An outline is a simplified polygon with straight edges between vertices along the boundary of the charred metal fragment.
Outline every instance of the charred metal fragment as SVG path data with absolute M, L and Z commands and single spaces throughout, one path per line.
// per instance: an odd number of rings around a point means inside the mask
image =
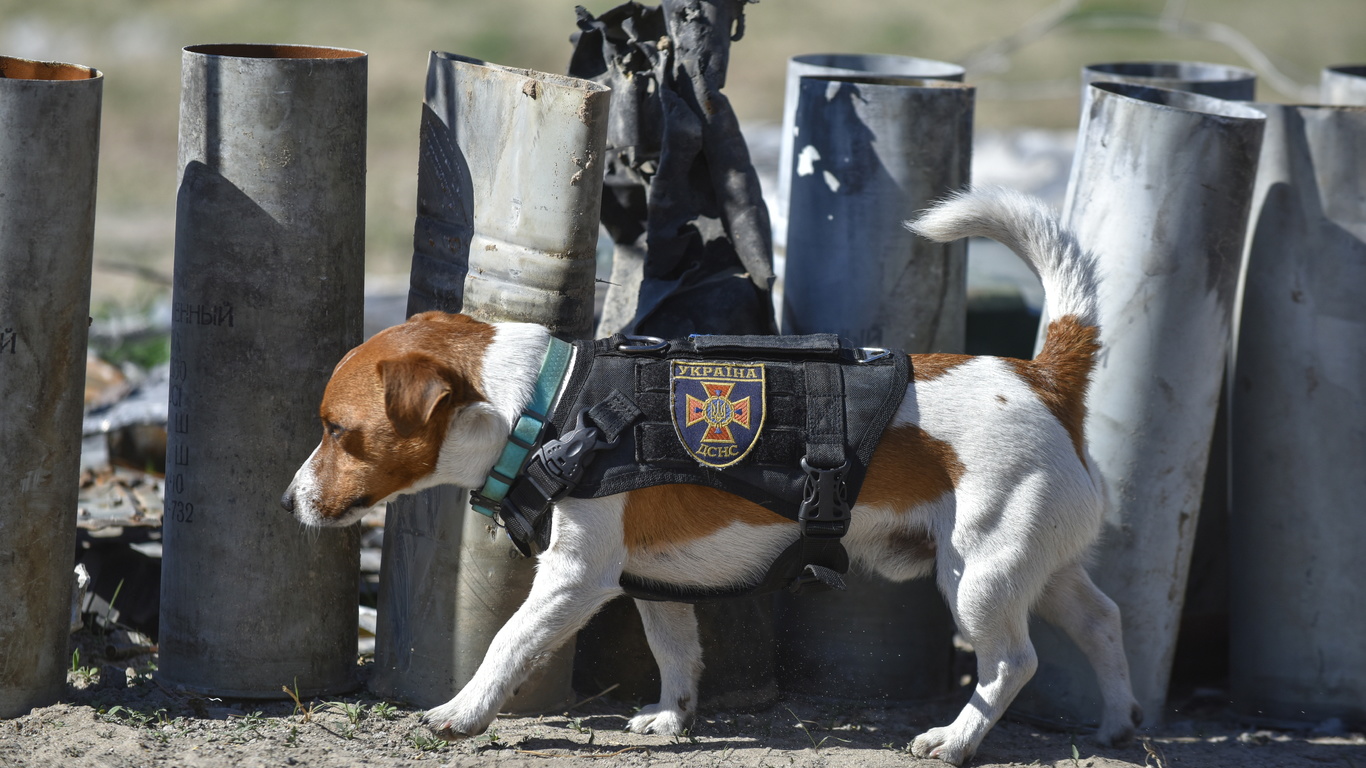
M 629 2 L 595 17 L 580 7 L 569 74 L 609 85 L 614 91 L 608 132 L 602 222 L 615 243 L 613 271 L 598 336 L 615 332 L 677 336 L 692 333 L 776 333 L 770 294 L 773 281 L 771 227 L 758 180 L 733 109 L 723 93 L 730 43 L 742 36 L 745 0 L 666 0 L 657 8 Z

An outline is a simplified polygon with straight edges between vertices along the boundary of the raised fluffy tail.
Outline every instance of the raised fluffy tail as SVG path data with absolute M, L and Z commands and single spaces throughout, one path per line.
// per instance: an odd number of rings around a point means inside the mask
M 1051 209 L 1035 197 L 999 187 L 981 187 L 965 192 L 956 193 L 933 206 L 906 227 L 931 240 L 946 242 L 966 237 L 987 237 L 1006 245 L 1020 257 L 1041 280 L 1049 316 L 1055 320 L 1073 316 L 1078 326 L 1098 326 L 1096 269 L 1092 255 L 1081 248 L 1072 234 L 1064 229 Z
M 1021 363 L 1017 369 L 1041 395 L 1045 403 L 1070 434 L 1079 458 L 1087 464 L 1084 445 L 1085 400 L 1090 378 L 1100 348 L 1096 269 L 1093 256 L 1081 248 L 1072 234 L 1063 229 L 1054 213 L 1038 199 L 1010 190 L 989 187 L 956 194 L 932 207 L 908 227 L 922 236 L 941 242 L 972 236 L 986 236 L 1009 247 L 1026 262 L 1042 282 L 1050 321 L 1044 345 L 1032 361 Z

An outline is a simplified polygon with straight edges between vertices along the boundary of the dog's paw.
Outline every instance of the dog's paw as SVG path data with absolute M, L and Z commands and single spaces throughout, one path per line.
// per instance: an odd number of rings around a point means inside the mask
M 479 735 L 487 729 L 489 721 L 470 717 L 449 703 L 430 710 L 423 714 L 422 721 L 435 735 L 447 741 L 455 741 Z
M 938 759 L 956 766 L 960 766 L 974 755 L 975 745 L 962 743 L 956 738 L 957 734 L 950 727 L 936 727 L 918 736 L 913 741 L 911 747 L 912 754 L 917 757 Z
M 627 729 L 633 733 L 642 734 L 654 734 L 668 736 L 679 736 L 686 730 L 690 718 L 686 712 L 676 708 L 667 708 L 660 704 L 654 704 L 643 707 L 627 724 Z
M 1105 718 L 1100 727 L 1093 738 L 1098 743 L 1104 746 L 1124 746 L 1132 741 L 1138 728 L 1142 725 L 1144 715 L 1142 707 L 1135 702 L 1131 704 L 1130 711 L 1125 715 Z

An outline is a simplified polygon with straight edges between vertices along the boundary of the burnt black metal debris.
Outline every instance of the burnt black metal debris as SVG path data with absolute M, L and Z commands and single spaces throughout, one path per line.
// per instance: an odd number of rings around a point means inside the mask
M 615 244 L 615 261 L 599 334 L 618 332 L 673 336 L 692 333 L 776 333 L 770 291 L 774 280 L 770 223 L 756 174 L 734 112 L 723 90 L 731 42 L 743 36 L 745 0 L 665 0 L 657 8 L 629 2 L 595 17 L 580 7 L 569 74 L 613 87 L 601 220 Z

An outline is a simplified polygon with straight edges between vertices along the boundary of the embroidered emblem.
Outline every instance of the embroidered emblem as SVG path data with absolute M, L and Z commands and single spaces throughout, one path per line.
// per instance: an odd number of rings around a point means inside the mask
M 752 450 L 763 427 L 765 412 L 765 370 L 763 364 L 733 364 L 709 362 L 673 361 L 671 365 L 670 378 L 672 415 L 677 434 L 690 455 L 706 467 L 723 468 L 736 464 Z

